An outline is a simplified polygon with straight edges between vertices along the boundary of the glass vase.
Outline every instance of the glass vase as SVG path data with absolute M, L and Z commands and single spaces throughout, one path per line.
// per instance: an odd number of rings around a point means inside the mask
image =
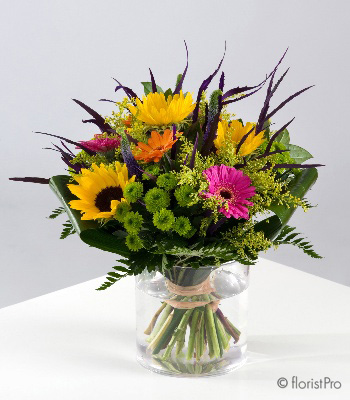
M 180 376 L 206 376 L 223 374 L 242 366 L 246 360 L 247 291 L 249 284 L 249 267 L 232 262 L 218 267 L 208 266 L 195 269 L 187 267 L 174 267 L 163 272 L 144 272 L 136 277 L 137 351 L 137 358 L 140 364 L 146 368 L 162 374 Z

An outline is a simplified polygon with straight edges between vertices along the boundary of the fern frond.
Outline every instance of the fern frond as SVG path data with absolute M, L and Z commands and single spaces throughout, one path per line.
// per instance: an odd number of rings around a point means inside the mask
M 65 209 L 62 207 L 58 207 L 57 209 L 53 210 L 49 216 L 47 218 L 51 219 L 55 219 L 56 218 L 60 215 L 64 213 L 65 213 Z
M 316 253 L 313 248 L 313 245 L 304 238 L 299 236 L 301 234 L 293 231 L 297 228 L 286 225 L 282 230 L 278 237 L 272 242 L 276 246 L 283 244 L 290 244 L 295 246 L 302 250 L 306 254 L 313 258 L 321 259 L 323 257 Z
M 64 228 L 63 229 L 60 236 L 60 239 L 64 239 L 68 237 L 70 235 L 74 234 L 76 232 L 73 226 L 69 220 L 67 220 L 63 225 Z
M 106 281 L 98 288 L 95 290 L 104 290 L 108 288 L 121 279 L 127 276 L 132 275 L 133 275 L 133 271 L 130 269 L 123 267 L 119 266 L 115 266 L 112 268 L 119 272 L 110 272 L 107 274 Z M 124 260 L 118 260 L 118 262 L 125 264 Z

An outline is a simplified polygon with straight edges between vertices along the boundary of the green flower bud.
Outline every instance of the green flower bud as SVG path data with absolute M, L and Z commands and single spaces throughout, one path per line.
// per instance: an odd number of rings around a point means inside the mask
M 140 182 L 132 182 L 128 184 L 124 188 L 123 192 L 124 198 L 129 202 L 135 202 L 142 197 L 143 193 L 143 184 Z
M 138 235 L 133 234 L 129 234 L 126 238 L 126 244 L 128 248 L 132 251 L 136 251 L 140 250 L 143 246 L 143 243 L 141 239 Z
M 144 198 L 145 204 L 148 211 L 154 213 L 164 208 L 168 207 L 170 203 L 170 199 L 169 195 L 165 190 L 157 188 L 154 188 L 149 190 L 146 194 Z
M 156 182 L 158 186 L 164 188 L 165 190 L 169 190 L 174 189 L 177 184 L 177 182 L 176 178 L 173 173 L 166 173 L 164 174 L 163 174 L 158 177 Z
M 161 210 L 155 213 L 153 217 L 153 223 L 157 228 L 161 230 L 166 231 L 171 229 L 175 221 L 175 218 L 173 212 L 169 210 L 165 209 L 161 209 Z
M 114 216 L 119 222 L 123 222 L 124 220 L 125 215 L 130 211 L 131 207 L 127 202 L 123 201 L 124 202 L 119 203 L 116 210 L 115 216 Z
M 192 197 L 190 196 L 195 192 L 191 186 L 187 185 L 185 185 L 178 187 L 175 191 L 175 197 L 178 203 L 181 207 L 186 207 L 190 206 L 193 201 Z
M 173 225 L 173 230 L 177 233 L 182 236 L 186 236 L 186 234 L 190 231 L 192 227 L 190 221 L 187 217 L 179 216 L 181 217 L 177 217 L 174 224 Z
M 139 232 L 142 226 L 143 221 L 143 217 L 137 212 L 133 212 L 131 211 L 126 214 L 124 218 L 124 226 L 125 228 L 129 233 L 136 234 Z

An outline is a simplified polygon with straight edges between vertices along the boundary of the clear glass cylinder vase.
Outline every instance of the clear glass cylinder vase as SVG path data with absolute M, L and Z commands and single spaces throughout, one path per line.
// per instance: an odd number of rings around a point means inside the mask
M 174 267 L 164 272 L 144 272 L 136 277 L 136 293 L 137 359 L 142 366 L 156 372 L 168 375 L 185 376 L 203 376 L 224 374 L 243 365 L 246 360 L 246 334 L 249 276 L 249 267 L 232 262 L 218 267 L 209 266 L 196 269 L 185 267 Z

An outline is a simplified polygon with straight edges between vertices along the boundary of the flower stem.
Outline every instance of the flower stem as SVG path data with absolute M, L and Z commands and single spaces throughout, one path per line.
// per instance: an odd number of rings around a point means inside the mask
M 202 328 L 203 326 L 204 328 L 204 312 L 201 311 L 196 330 L 195 337 L 195 338 L 196 360 L 199 361 L 203 354 L 204 344 L 204 332 Z
M 212 307 L 208 303 L 205 307 L 205 314 L 207 322 L 208 334 L 208 343 L 210 343 L 211 341 L 212 347 L 212 356 L 219 358 L 220 354 L 220 349 L 217 334 L 216 332 L 214 319 Z
M 147 339 L 148 342 L 151 342 L 158 333 L 166 321 L 168 317 L 173 309 L 173 307 L 167 304 L 157 324 L 150 335 Z
M 240 332 L 234 327 L 233 326 L 224 315 L 220 309 L 218 308 L 216 312 L 216 313 L 218 317 L 222 323 L 225 329 L 233 338 L 235 343 L 238 342 L 240 336 Z
M 151 334 L 153 329 L 155 326 L 157 320 L 159 316 L 163 310 L 167 305 L 164 301 L 161 306 L 154 315 L 149 325 L 144 332 L 145 334 L 149 335 Z
M 173 319 L 174 314 L 172 312 L 167 318 L 165 322 L 157 334 L 154 338 L 150 343 L 148 347 L 148 349 L 152 349 L 159 348 L 158 353 L 161 348 L 161 347 L 165 342 L 165 340 L 163 340 L 164 336 L 164 334 L 168 328 L 171 323 Z M 159 343 L 161 343 L 160 348 L 159 345 Z
M 166 326 L 166 330 L 162 328 L 160 332 L 161 336 L 155 347 L 153 347 L 153 354 L 157 354 L 162 349 L 164 345 L 169 339 L 172 335 L 175 330 L 178 326 L 183 316 L 187 310 L 183 309 L 175 309 L 174 311 L 173 318 L 172 318 L 170 323 Z
M 175 344 L 179 337 L 181 337 L 186 330 L 186 326 L 189 318 L 193 311 L 193 309 L 190 309 L 185 312 L 178 326 L 175 330 L 165 351 L 163 355 L 162 360 L 167 360 L 171 355 L 171 353 Z
M 190 335 L 188 343 L 187 360 L 191 360 L 192 356 L 193 356 L 195 341 L 195 335 L 200 311 L 196 308 L 194 311 L 192 318 L 191 326 L 190 331 Z
M 219 318 L 217 316 L 216 320 L 217 322 L 217 326 L 220 333 L 220 335 L 222 339 L 223 348 L 226 350 L 230 349 L 229 348 L 229 342 L 231 338 L 231 335 L 230 335 L 226 332 L 224 327 L 221 322 Z
M 216 314 L 214 312 L 213 314 L 214 320 L 216 332 L 218 340 L 219 345 L 220 357 L 224 356 L 223 355 L 224 350 L 223 341 L 223 337 L 219 329 L 218 322 L 218 318 Z

